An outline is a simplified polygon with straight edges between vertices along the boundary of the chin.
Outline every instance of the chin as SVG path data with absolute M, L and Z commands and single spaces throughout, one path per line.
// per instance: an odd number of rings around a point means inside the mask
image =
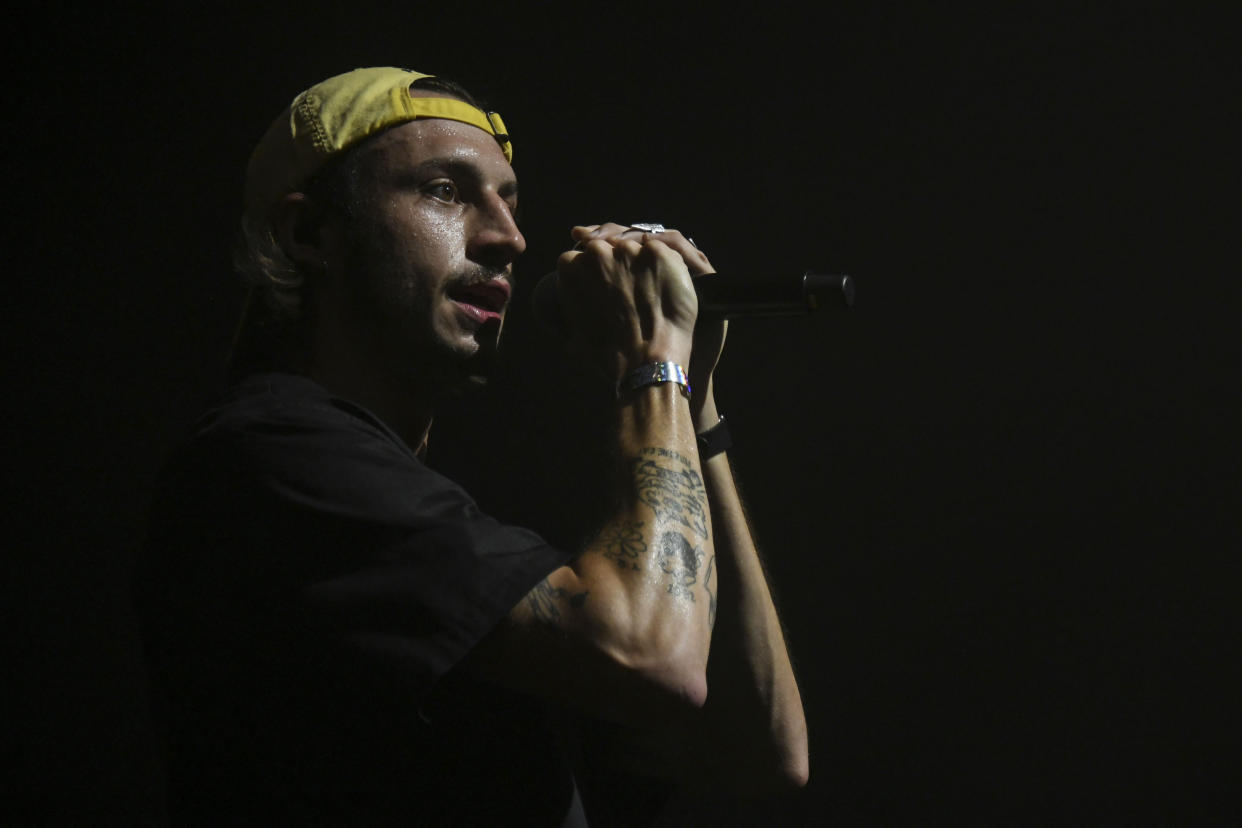
M 452 359 L 443 364 L 442 370 L 438 372 L 439 378 L 438 385 L 443 396 L 456 397 L 484 388 L 495 373 L 498 365 L 498 354 L 494 343 L 487 343 L 481 347 L 477 346 L 469 353 L 456 353 Z
M 428 389 L 438 396 L 453 397 L 484 387 L 494 374 L 499 363 L 499 326 L 487 326 L 493 330 L 477 329 L 468 335 L 444 336 L 432 341 L 424 359 L 419 360 L 418 373 Z

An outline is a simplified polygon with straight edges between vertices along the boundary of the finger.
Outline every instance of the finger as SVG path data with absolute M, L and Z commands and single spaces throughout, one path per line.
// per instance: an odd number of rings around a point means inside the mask
M 576 242 L 584 242 L 594 237 L 595 231 L 601 226 L 597 224 L 591 225 L 579 225 L 571 228 L 571 238 Z
M 581 225 L 571 228 L 571 236 L 577 243 L 584 243 L 589 240 L 614 238 L 632 230 L 629 226 L 612 222 L 601 224 Z
M 635 239 L 641 241 L 649 239 L 658 239 L 680 254 L 691 274 L 695 276 L 714 273 L 715 269 L 704 252 L 698 248 L 691 240 L 678 230 L 670 228 L 660 232 L 655 232 L 613 222 L 597 225 L 583 225 L 573 228 L 571 235 L 575 240 L 579 249 L 588 241 L 597 240 L 617 241 Z
M 623 264 L 627 269 L 632 268 L 632 264 L 640 257 L 645 247 L 638 238 L 632 238 L 612 237 L 614 238 L 596 240 L 591 243 L 612 248 L 615 260 Z
M 645 231 L 635 228 L 625 228 L 625 232 L 630 234 L 641 233 L 641 239 L 656 239 L 665 244 L 680 254 L 691 274 L 695 276 L 716 272 L 714 268 L 703 251 L 699 250 L 691 240 L 678 230 L 673 228 L 667 228 L 662 231 Z
M 662 233 L 656 234 L 649 234 L 651 238 L 657 239 L 681 255 L 692 276 L 697 276 L 715 272 L 714 268 L 704 253 L 696 247 L 692 241 L 679 231 L 674 229 L 668 229 Z
M 653 272 L 659 270 L 668 274 L 668 278 L 673 282 L 683 282 L 682 286 L 692 294 L 693 290 L 689 280 L 689 269 L 680 253 L 673 248 L 654 236 L 645 236 L 643 243 L 640 248 L 642 257 L 648 257 L 651 262 Z
M 663 238 L 664 234 L 656 234 L 644 233 L 641 239 L 640 248 L 647 254 L 669 266 L 680 269 L 684 266 L 684 258 L 674 246 L 667 243 Z
M 612 258 L 616 245 L 615 241 L 610 239 L 593 238 L 580 242 L 573 249 L 592 258 L 601 261 L 607 261 Z M 633 246 L 630 250 L 631 254 L 635 253 L 640 246 L 636 242 L 632 242 Z
M 558 272 L 563 273 L 570 269 L 577 258 L 582 255 L 580 251 L 576 250 L 564 251 L 558 258 L 556 268 Z
M 563 274 L 569 274 L 571 278 L 603 279 L 605 281 L 616 281 L 620 274 L 630 269 L 632 263 L 642 250 L 641 244 L 633 240 L 620 243 L 613 240 L 592 239 L 576 245 L 574 249 L 562 253 L 558 259 L 558 271 Z M 593 271 L 597 275 L 593 277 L 587 274 Z
M 598 225 L 584 225 L 573 228 L 570 235 L 577 241 L 582 242 L 593 239 L 641 238 L 644 234 L 653 233 L 676 232 L 674 231 L 653 231 L 644 226 L 635 226 L 611 222 Z
M 594 237 L 604 239 L 614 240 L 623 238 L 638 239 L 641 237 L 642 231 L 636 230 L 628 225 L 612 222 L 608 222 L 598 226 L 595 231 Z

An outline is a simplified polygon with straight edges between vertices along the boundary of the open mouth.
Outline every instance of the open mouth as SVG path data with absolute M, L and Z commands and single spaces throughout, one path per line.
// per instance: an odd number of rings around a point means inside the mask
M 511 288 L 506 280 L 498 278 L 455 286 L 448 291 L 448 297 L 469 317 L 480 323 L 500 319 L 511 294 Z

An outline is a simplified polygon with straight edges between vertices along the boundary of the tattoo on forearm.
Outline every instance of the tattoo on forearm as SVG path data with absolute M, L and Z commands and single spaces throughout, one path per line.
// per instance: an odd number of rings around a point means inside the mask
M 697 582 L 699 569 L 703 558 L 702 547 L 694 547 L 678 532 L 669 531 L 664 533 L 657 542 L 657 561 L 662 571 L 672 576 L 667 590 L 670 595 L 696 600 L 691 587 Z
M 640 557 L 648 550 L 641 531 L 643 523 L 639 521 L 630 521 L 623 524 L 609 526 L 602 531 L 597 541 L 602 547 L 602 554 L 616 563 L 620 569 L 627 570 L 641 571 Z
M 685 456 L 673 450 L 652 447 L 641 450 L 631 461 L 631 470 L 638 500 L 654 512 L 654 520 L 649 529 L 643 521 L 632 520 L 611 524 L 602 529 L 589 548 L 614 562 L 620 570 L 640 572 L 649 564 L 668 576 L 667 593 L 675 597 L 696 601 L 693 587 L 698 583 L 705 556 L 703 544 L 708 538 L 708 523 L 706 493 L 702 478 Z M 532 595 L 532 606 L 538 616 L 547 609 L 556 612 L 555 595 Z M 709 586 L 704 583 L 710 600 L 709 613 L 714 613 L 715 599 Z M 541 604 L 536 608 L 536 596 Z M 652 532 L 660 533 L 652 539 Z
M 661 448 L 647 448 L 640 452 L 641 456 L 632 460 L 632 472 L 640 501 L 650 507 L 656 515 L 657 522 L 673 521 L 686 527 L 697 542 L 708 538 L 706 494 L 702 478 L 694 469 L 690 461 L 678 452 Z
M 525 600 L 533 615 L 541 621 L 552 623 L 559 621 L 561 616 L 559 606 L 560 602 L 568 602 L 571 607 L 577 608 L 583 605 L 590 590 L 572 594 L 562 588 L 554 587 L 545 579 L 535 586 L 527 596 Z

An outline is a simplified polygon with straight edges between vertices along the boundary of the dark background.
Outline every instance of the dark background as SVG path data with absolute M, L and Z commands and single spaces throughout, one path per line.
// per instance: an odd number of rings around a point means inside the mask
M 560 378 L 557 350 L 534 330 L 525 298 L 579 222 L 656 220 L 686 230 L 723 270 L 760 276 L 832 268 L 857 276 L 856 312 L 735 324 L 717 384 L 738 445 L 732 453 L 786 620 L 812 731 L 812 783 L 783 802 L 704 808 L 704 825 L 1195 824 L 1236 821 L 1238 632 L 1236 256 L 1216 258 L 1236 233 L 1237 82 L 1227 71 L 1227 26 L 1159 4 L 1130 4 L 1108 12 L 1044 6 L 972 15 L 882 2 L 827 10 L 629 4 L 604 9 L 505 4 L 435 12 L 404 4 L 358 3 L 314 9 L 71 12 L 47 6 L 45 25 L 13 26 L 17 78 L 5 102 L 9 136 L 6 472 L 13 546 L 6 582 L 14 648 L 10 740 L 22 771 L 3 783 L 22 824 L 160 824 L 160 780 L 127 581 L 159 460 L 218 387 L 240 294 L 228 271 L 245 159 L 276 111 L 309 83 L 355 66 L 392 64 L 452 76 L 493 102 L 513 131 L 527 240 L 505 371 L 485 397 L 461 405 L 438 423 L 431 460 L 463 480 L 490 510 L 557 536 L 574 504 L 576 469 L 588 456 L 570 440 L 582 407 L 598 399 Z

